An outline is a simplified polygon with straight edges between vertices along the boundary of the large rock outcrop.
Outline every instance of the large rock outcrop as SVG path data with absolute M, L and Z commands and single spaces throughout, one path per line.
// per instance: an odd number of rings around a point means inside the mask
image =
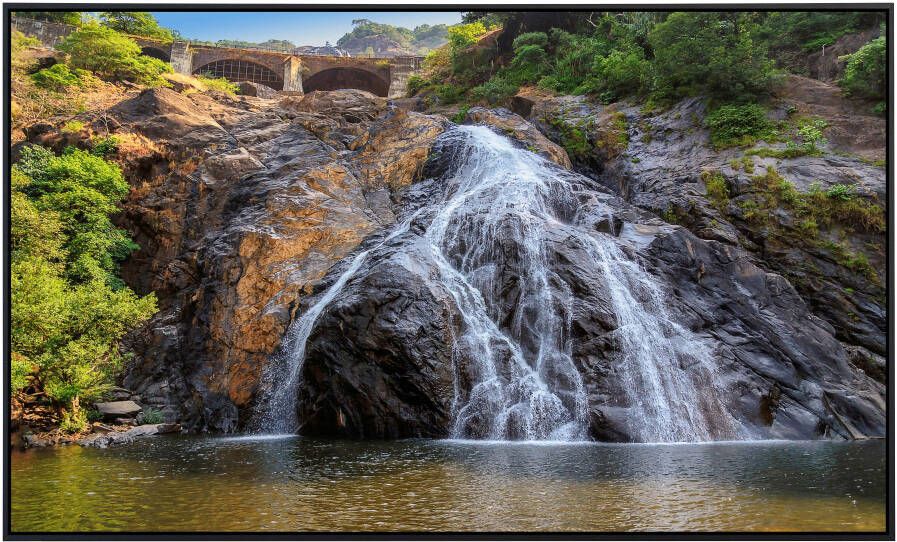
M 786 276 L 816 315 L 833 326 L 837 337 L 854 353 L 857 363 L 881 379 L 886 347 L 886 257 L 885 253 L 886 191 L 885 168 L 871 161 L 884 158 L 884 120 L 867 114 L 859 105 L 843 98 L 835 86 L 791 75 L 783 87 L 770 115 L 788 125 L 788 112 L 794 117 L 819 117 L 829 123 L 824 133 L 830 140 L 822 154 L 781 158 L 749 154 L 745 148 L 713 149 L 704 123 L 705 105 L 700 99 L 688 99 L 657 114 L 623 103 L 605 106 L 589 102 L 583 97 L 551 97 L 529 89 L 512 100 L 514 107 L 554 141 L 571 145 L 575 134 L 583 137 L 582 153 L 570 153 L 576 169 L 595 179 L 636 206 L 653 212 L 667 221 L 685 226 L 699 237 L 746 249 L 759 267 Z M 853 205 L 869 214 L 864 217 L 831 215 L 813 217 L 782 199 L 782 190 L 796 190 L 799 197 L 849 186 Z M 724 182 L 725 193 L 712 197 L 708 192 L 708 181 Z
M 591 438 L 616 441 L 643 440 L 637 426 L 640 398 L 628 396 L 620 353 L 625 339 L 607 276 L 597 268 L 585 238 L 612 239 L 622 254 L 662 286 L 664 310 L 651 316 L 668 342 L 678 360 L 676 369 L 694 380 L 701 394 L 673 407 L 682 416 L 708 414 L 707 438 L 844 438 L 883 437 L 885 430 L 885 387 L 856 366 L 833 325 L 816 316 L 785 277 L 761 268 L 753 254 L 734 244 L 699 237 L 682 226 L 671 225 L 617 197 L 596 182 L 573 174 L 564 177 L 574 198 L 554 211 L 570 222 L 549 222 L 546 245 L 550 288 L 558 299 L 569 299 L 569 332 L 573 360 L 587 392 L 589 413 L 588 428 Z M 426 231 L 447 185 L 457 176 L 453 158 L 471 151 L 451 147 L 458 143 L 441 141 L 427 167 L 429 180 L 404 193 L 405 214 L 419 211 L 408 230 L 382 246 L 369 239 L 370 256 L 323 312 L 308 339 L 299 406 L 302 433 L 362 438 L 441 437 L 452 435 L 452 421 L 469 384 L 471 361 L 459 339 L 472 324 L 435 265 Z M 523 300 L 513 262 L 525 250 L 513 236 L 495 240 L 507 265 L 482 262 L 491 289 L 483 292 L 487 306 L 503 308 L 496 324 L 512 336 Z M 637 282 L 623 278 L 639 304 L 647 294 Z M 707 372 L 699 360 L 703 354 L 714 360 Z M 459 263 L 466 247 L 464 239 L 457 241 Z M 485 208 L 471 207 L 470 217 L 482 216 Z M 526 350 L 527 332 L 519 336 L 520 348 Z M 510 377 L 499 370 L 499 382 Z M 657 338 L 646 335 L 639 340 L 651 341 Z
M 161 311 L 128 345 L 137 355 L 124 381 L 147 401 L 164 407 L 168 418 L 182 420 L 186 429 L 233 431 L 256 394 L 261 373 L 282 339 L 300 301 L 331 266 L 372 233 L 394 221 L 389 202 L 393 190 L 412 182 L 444 120 L 394 111 L 381 99 L 359 91 L 320 93 L 284 98 L 278 106 L 252 98 L 196 93 L 185 96 L 165 89 L 152 89 L 116 106 L 111 112 L 123 131 L 149 136 L 162 151 L 144 160 L 143 171 L 131 171 L 147 180 L 132 191 L 119 222 L 133 232 L 141 248 L 123 267 L 123 277 L 140 292 L 156 291 Z M 384 163 L 397 169 L 392 174 L 372 175 Z M 381 140 L 402 141 L 402 145 L 378 145 Z

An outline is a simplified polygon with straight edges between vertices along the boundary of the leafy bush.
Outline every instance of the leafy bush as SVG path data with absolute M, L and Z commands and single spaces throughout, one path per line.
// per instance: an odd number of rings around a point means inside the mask
M 85 412 L 81 409 L 72 409 L 64 412 L 59 427 L 61 431 L 73 434 L 79 433 L 85 430 L 88 425 L 88 420 Z
M 866 44 L 856 52 L 846 56 L 848 60 L 844 74 L 839 83 L 848 95 L 871 99 L 885 99 L 887 87 L 887 45 L 883 35 Z
M 408 94 L 409 97 L 414 96 L 424 88 L 428 85 L 427 81 L 419 75 L 415 74 L 408 78 L 407 84 Z
M 234 95 L 239 91 L 239 85 L 230 81 L 222 76 L 217 78 L 208 73 L 196 77 L 201 83 L 205 85 L 208 89 L 222 91 L 229 94 Z
M 24 35 L 23 33 L 15 29 L 11 34 L 11 50 L 13 54 L 17 53 L 29 47 L 38 47 L 42 45 L 39 39 L 29 36 Z
M 25 147 L 21 161 L 13 167 L 11 179 L 10 248 L 12 380 L 13 393 L 28 384 L 37 387 L 62 413 L 62 430 L 77 432 L 86 427 L 87 415 L 79 406 L 79 400 L 97 400 L 109 387 L 123 361 L 117 345 L 123 335 L 155 312 L 155 297 L 151 295 L 139 298 L 111 273 L 116 260 L 124 256 L 133 244 L 124 232 L 113 227 L 109 218 L 128 188 L 116 166 L 86 152 L 73 151 L 58 157 L 41 147 Z
M 82 75 L 87 73 L 83 70 L 79 70 L 71 71 L 66 64 L 58 63 L 50 67 L 42 69 L 31 75 L 32 79 L 39 88 L 60 92 L 65 90 L 70 87 L 79 87 L 83 85 Z
M 91 150 L 92 154 L 99 156 L 104 158 L 117 152 L 119 145 L 119 141 L 117 137 L 113 136 L 108 136 L 101 138 L 97 138 L 93 140 L 93 146 Z
M 827 144 L 827 140 L 823 136 L 823 131 L 828 124 L 822 119 L 815 119 L 803 123 L 798 129 L 798 134 L 802 141 L 806 154 L 814 155 L 819 153 L 819 146 L 823 146 Z
M 447 105 L 456 103 L 461 100 L 464 89 L 456 85 L 450 84 L 443 84 L 435 86 L 435 92 L 441 103 Z
M 725 177 L 718 171 L 705 170 L 701 172 L 701 177 L 705 184 L 707 197 L 714 206 L 721 210 L 725 209 L 729 202 L 730 196 L 727 183 Z
M 151 407 L 148 407 L 142 411 L 141 420 L 141 424 L 158 424 L 164 422 L 164 416 L 161 410 L 156 409 Z
M 848 201 L 852 199 L 854 190 L 853 186 L 841 184 L 835 184 L 826 192 L 826 196 L 831 199 L 835 199 L 843 201 Z
M 68 256 L 65 263 L 67 277 L 74 282 L 88 282 L 96 280 L 118 287 L 121 281 L 114 276 L 119 262 L 137 248 L 124 231 L 114 227 L 109 216 L 117 211 L 116 205 L 127 195 L 129 188 L 117 166 L 85 151 L 73 150 L 57 157 L 42 147 L 29 147 L 24 149 L 17 168 L 32 180 L 23 190 L 32 199 L 39 212 L 50 211 L 58 214 L 66 240 L 63 246 Z
M 136 82 L 149 85 L 162 85 L 167 84 L 159 75 L 171 71 L 171 67 L 161 60 L 141 55 L 141 48 L 135 41 L 110 28 L 94 24 L 87 24 L 77 31 L 67 36 L 57 48 L 70 55 L 70 63 L 73 67 L 88 70 L 104 77 L 115 79 L 130 79 Z
M 719 107 L 708 114 L 705 120 L 710 132 L 711 143 L 718 148 L 722 148 L 734 146 L 749 145 L 769 134 L 772 127 L 766 116 L 765 110 L 762 106 L 755 104 L 745 105 L 727 105 Z
M 61 131 L 64 133 L 77 133 L 83 130 L 85 126 L 84 122 L 76 120 L 72 120 L 67 122 L 66 124 L 62 126 Z
M 471 89 L 470 94 L 471 99 L 478 101 L 483 101 L 493 105 L 497 105 L 505 103 L 509 98 L 517 93 L 519 86 L 502 76 L 497 75 L 493 77 L 488 81 Z
M 450 46 L 453 51 L 459 51 L 472 45 L 484 34 L 488 31 L 485 25 L 479 21 L 467 24 L 459 24 L 448 27 L 447 31 Z

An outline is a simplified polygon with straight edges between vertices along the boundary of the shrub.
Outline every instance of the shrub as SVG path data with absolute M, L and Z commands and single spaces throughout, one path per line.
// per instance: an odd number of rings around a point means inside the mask
M 127 34 L 154 38 L 165 42 L 169 42 L 173 40 L 173 35 L 171 31 L 160 26 L 154 16 L 148 12 L 140 12 L 133 11 L 129 12 L 103 12 L 100 16 L 104 25 L 119 32 Z
M 239 90 L 239 85 L 230 81 L 223 77 L 216 78 L 211 74 L 207 73 L 195 77 L 210 90 L 215 90 L 224 92 L 231 95 L 235 95 Z
M 74 151 L 59 157 L 42 148 L 26 147 L 20 162 L 13 167 L 11 176 L 10 255 L 11 312 L 10 329 L 13 393 L 31 382 L 63 413 L 62 426 L 64 431 L 77 432 L 85 428 L 87 416 L 79 407 L 79 400 L 97 400 L 110 385 L 122 362 L 118 344 L 123 335 L 155 312 L 155 297 L 151 295 L 139 298 L 108 270 L 122 254 L 102 253 L 118 249 L 117 244 L 133 245 L 123 232 L 114 228 L 108 218 L 127 189 L 116 166 L 88 153 Z M 80 275 L 79 270 L 84 267 L 94 270 L 95 274 Z
M 419 75 L 415 74 L 415 75 L 410 76 L 407 82 L 408 96 L 410 97 L 414 96 L 424 88 L 426 87 L 428 83 L 424 78 Z
M 448 105 L 456 103 L 460 100 L 464 90 L 459 86 L 451 84 L 442 84 L 436 86 L 434 90 L 441 103 Z
M 848 61 L 843 76 L 839 83 L 848 95 L 871 99 L 884 99 L 886 95 L 887 83 L 887 46 L 883 35 L 866 44 L 856 52 L 847 56 Z
M 519 86 L 499 75 L 493 77 L 488 81 L 471 89 L 470 96 L 473 100 L 486 102 L 491 105 L 497 105 L 505 103 L 511 97 L 517 93 Z
M 99 156 L 104 158 L 117 152 L 119 144 L 119 139 L 113 135 L 101 138 L 97 138 L 93 140 L 93 146 L 91 150 L 92 154 Z
M 604 58 L 598 57 L 593 66 L 594 78 L 598 83 L 591 89 L 603 93 L 602 97 L 603 101 L 608 102 L 638 94 L 644 91 L 648 84 L 650 69 L 650 64 L 644 57 L 644 51 L 638 47 L 630 47 L 624 50 L 614 50 Z M 588 87 L 581 90 L 589 90 Z
M 68 410 L 63 413 L 59 428 L 64 432 L 74 434 L 84 431 L 88 425 L 88 420 L 85 412 L 81 409 L 71 409 L 73 410 Z
M 798 133 L 803 143 L 804 148 L 807 154 L 817 154 L 819 151 L 819 146 L 823 146 L 827 144 L 827 140 L 823 138 L 823 131 L 827 124 L 823 119 L 816 119 L 804 123 L 798 128 Z
M 167 84 L 158 76 L 171 70 L 170 66 L 161 60 L 141 55 L 140 46 L 133 40 L 110 28 L 94 24 L 88 24 L 66 37 L 57 48 L 71 55 L 70 64 L 76 68 L 85 69 L 111 79 L 131 79 L 139 83 L 154 85 Z
M 729 202 L 730 196 L 726 180 L 720 172 L 715 170 L 705 170 L 701 172 L 701 177 L 705 184 L 707 197 L 716 208 L 722 210 L 726 208 Z
M 164 422 L 164 417 L 163 413 L 159 410 L 151 407 L 148 407 L 142 411 L 141 422 L 142 425 L 151 424 L 158 424 Z
M 65 90 L 70 87 L 80 87 L 83 83 L 81 76 L 78 72 L 83 72 L 83 70 L 77 70 L 73 73 L 66 64 L 57 63 L 48 68 L 45 68 L 31 75 L 32 80 L 40 88 L 60 92 Z
M 469 109 L 469 105 L 463 105 L 459 110 L 452 118 L 451 121 L 457 124 L 463 123 L 467 116 Z
M 829 198 L 845 201 L 852 199 L 854 190 L 853 186 L 841 184 L 835 184 L 829 188 L 825 195 Z
M 41 43 L 39 39 L 29 36 L 24 35 L 23 33 L 15 29 L 11 34 L 11 52 L 15 54 L 29 47 L 40 47 Z
M 67 253 L 66 274 L 73 282 L 86 282 L 98 280 L 117 286 L 121 283 L 115 276 L 118 262 L 137 248 L 124 232 L 113 225 L 110 218 L 129 189 L 117 165 L 82 150 L 74 150 L 57 157 L 40 146 L 24 149 L 17 168 L 32 179 L 23 190 L 34 202 L 35 207 L 42 212 L 49 211 L 58 214 L 66 240 L 63 246 Z
M 772 127 L 766 116 L 766 112 L 762 106 L 755 104 L 747 104 L 745 105 L 726 105 L 713 110 L 706 118 L 706 123 L 710 131 L 711 143 L 717 148 L 721 148 L 753 144 L 757 140 L 769 135 Z
M 62 133 L 77 133 L 83 130 L 85 126 L 84 122 L 76 120 L 72 120 L 63 125 L 61 129 Z

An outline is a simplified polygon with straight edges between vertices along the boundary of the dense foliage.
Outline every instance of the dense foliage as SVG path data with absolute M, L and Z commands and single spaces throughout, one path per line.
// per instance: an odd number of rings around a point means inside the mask
M 104 25 L 121 33 L 152 38 L 158 39 L 167 42 L 172 41 L 173 35 L 171 31 L 160 26 L 154 16 L 148 12 L 103 12 L 100 16 L 101 20 Z
M 848 60 L 843 77 L 839 83 L 849 95 L 882 101 L 877 107 L 883 113 L 887 89 L 887 47 L 884 36 L 880 36 L 864 46 L 855 53 L 848 56 Z
M 132 39 L 110 28 L 93 23 L 85 25 L 65 38 L 57 48 L 71 56 L 69 62 L 72 67 L 90 71 L 102 77 L 115 80 L 129 80 L 148 85 L 159 85 L 165 83 L 160 77 L 161 73 L 172 72 L 169 64 L 161 60 L 142 55 L 140 46 Z
M 629 98 L 668 103 L 686 96 L 705 96 L 713 106 L 760 103 L 773 92 L 782 72 L 775 65 L 791 69 L 793 50 L 806 51 L 831 42 L 844 34 L 873 25 L 882 15 L 871 13 L 826 12 L 812 13 L 696 12 L 623 12 L 563 13 L 469 12 L 464 23 L 449 28 L 449 44 L 427 56 L 425 75 L 410 82 L 412 93 L 429 89 L 443 104 L 455 101 L 503 103 L 523 85 L 536 85 L 550 91 L 567 94 L 588 94 L 604 102 Z M 870 82 L 884 74 L 875 61 L 886 48 L 883 39 L 853 56 L 855 67 L 843 84 L 859 95 L 865 95 L 863 88 L 877 88 Z M 504 29 L 496 39 L 482 40 L 491 25 L 501 25 Z
M 129 189 L 118 167 L 102 158 L 83 151 L 71 150 L 58 157 L 42 147 L 27 147 L 12 172 L 10 228 L 11 322 L 11 388 L 14 393 L 26 389 L 35 394 L 42 394 L 60 411 L 62 429 L 74 432 L 84 429 L 87 415 L 79 403 L 98 399 L 111 384 L 123 361 L 118 344 L 125 333 L 151 316 L 156 310 L 154 295 L 139 297 L 123 285 L 116 274 L 117 264 L 137 247 L 125 232 L 113 226 L 110 218 Z

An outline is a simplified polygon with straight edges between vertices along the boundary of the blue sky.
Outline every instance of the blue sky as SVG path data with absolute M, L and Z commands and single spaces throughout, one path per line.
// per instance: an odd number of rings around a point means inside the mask
M 351 20 L 364 18 L 377 22 L 412 28 L 421 24 L 454 24 L 461 21 L 461 12 L 239 12 L 152 12 L 161 25 L 178 30 L 185 37 L 203 40 L 233 39 L 257 42 L 273 39 L 289 40 L 297 45 L 323 45 L 327 40 L 334 44 L 343 35 L 352 29 Z

